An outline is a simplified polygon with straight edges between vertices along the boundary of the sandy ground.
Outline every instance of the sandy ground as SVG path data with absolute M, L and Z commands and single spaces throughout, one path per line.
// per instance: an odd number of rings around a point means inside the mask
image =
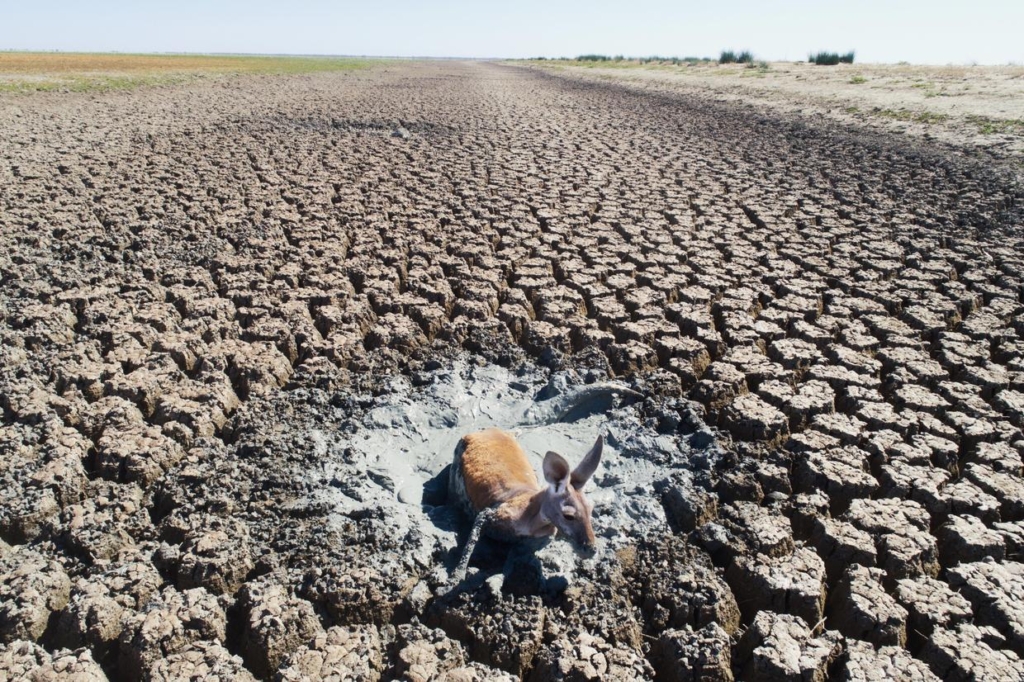
M 541 67 L 567 71 L 585 77 L 619 80 L 643 87 L 712 93 L 725 101 L 746 102 L 758 108 L 808 116 L 823 116 L 844 124 L 863 125 L 893 133 L 938 140 L 955 145 L 968 145 L 988 150 L 999 157 L 1014 159 L 1019 170 L 1024 148 L 1024 66 L 934 66 L 864 64 L 820 66 L 802 62 L 771 62 L 766 70 L 738 65 L 706 65 L 678 66 L 649 64 L 611 67 L 595 66 L 567 66 L 551 61 Z
M 0 678 L 165 680 L 212 677 L 236 679 L 591 680 L 1023 679 L 1024 675 L 1024 462 L 1024 198 L 1005 153 L 770 107 L 700 86 L 483 63 L 411 62 L 342 74 L 243 77 L 121 92 L 6 94 L 0 104 Z M 445 469 L 462 434 L 491 424 L 517 432 L 535 465 L 549 448 L 576 460 L 601 432 L 608 454 L 588 488 L 600 550 L 585 560 L 563 543 L 482 543 L 463 585 L 447 589 L 469 523 L 446 496 Z

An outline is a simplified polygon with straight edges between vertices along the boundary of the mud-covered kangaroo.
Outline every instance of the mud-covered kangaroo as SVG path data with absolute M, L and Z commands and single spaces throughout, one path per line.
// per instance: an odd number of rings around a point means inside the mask
M 481 532 L 496 539 L 507 541 L 525 537 L 541 537 L 562 534 L 579 550 L 589 553 L 595 549 L 595 538 L 591 522 L 592 505 L 581 491 L 599 465 L 604 442 L 600 436 L 574 470 L 561 455 L 549 451 L 544 458 L 543 471 L 546 487 L 540 484 L 524 452 L 512 435 L 495 428 L 463 436 L 456 450 L 449 477 L 449 500 L 462 505 L 470 515 L 475 517 L 473 528 L 451 582 L 457 584 L 462 581 Z

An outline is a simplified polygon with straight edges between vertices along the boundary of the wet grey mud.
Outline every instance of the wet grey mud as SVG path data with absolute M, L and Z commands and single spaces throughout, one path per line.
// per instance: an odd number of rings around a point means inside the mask
M 77 679 L 731 680 L 1024 679 L 1024 480 L 1024 253 L 1018 168 L 980 153 L 664 89 L 658 93 L 496 64 L 407 63 L 344 74 L 246 78 L 118 93 L 0 96 L 0 678 Z M 482 544 L 460 589 L 443 590 L 468 526 L 437 483 L 463 434 L 490 425 L 515 432 L 537 465 L 547 449 L 578 458 L 602 432 L 607 452 L 589 488 L 599 552 L 583 559 L 566 543 Z

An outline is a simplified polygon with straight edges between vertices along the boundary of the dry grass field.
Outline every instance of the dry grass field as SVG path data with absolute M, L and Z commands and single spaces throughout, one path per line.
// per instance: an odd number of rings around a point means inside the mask
M 144 85 L 179 83 L 203 77 L 248 74 L 268 74 L 275 75 L 353 70 L 366 67 L 372 60 L 349 58 L 233 55 L 117 54 L 42 52 L 0 52 L 0 91 L 26 92 L 37 91 L 87 91 L 135 88 Z

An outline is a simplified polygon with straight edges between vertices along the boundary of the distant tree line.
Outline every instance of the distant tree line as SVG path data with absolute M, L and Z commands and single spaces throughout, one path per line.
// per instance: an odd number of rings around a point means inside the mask
M 581 62 L 613 62 L 634 61 L 642 64 L 651 63 L 671 64 L 675 65 L 705 63 L 714 62 L 711 57 L 672 57 L 654 56 L 634 58 L 628 58 L 621 54 L 613 56 L 602 54 L 581 54 L 574 59 Z M 745 64 L 750 67 L 757 66 L 761 68 L 767 68 L 766 62 L 761 61 L 755 62 L 755 57 L 751 51 L 745 50 L 738 52 L 731 49 L 721 51 L 720 55 L 716 61 L 720 64 Z M 834 65 L 842 63 L 854 63 L 855 51 L 844 53 L 820 51 L 809 55 L 808 62 L 820 65 Z M 546 57 L 538 57 L 537 60 L 546 60 Z

